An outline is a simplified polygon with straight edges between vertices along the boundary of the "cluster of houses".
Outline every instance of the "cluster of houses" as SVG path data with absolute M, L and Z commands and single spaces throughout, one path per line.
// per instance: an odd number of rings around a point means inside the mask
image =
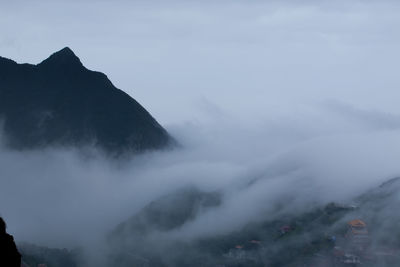
M 315 254 L 314 260 L 310 266 L 315 267 L 335 267 L 358 266 L 397 266 L 396 264 L 391 265 L 392 262 L 397 262 L 400 258 L 400 250 L 395 250 L 379 249 L 371 247 L 371 238 L 368 229 L 367 224 L 363 221 L 359 219 L 355 219 L 347 222 L 347 230 L 344 236 L 337 240 L 335 236 L 330 237 L 333 249 L 329 252 L 325 254 Z M 255 253 L 253 249 L 260 249 L 264 248 L 262 242 L 258 240 L 249 240 L 245 244 L 237 245 L 231 249 L 224 256 L 229 259 L 238 261 L 251 260 L 256 261 L 259 254 Z M 286 225 L 281 227 L 280 227 L 278 231 L 281 236 L 288 234 L 293 230 L 293 227 Z

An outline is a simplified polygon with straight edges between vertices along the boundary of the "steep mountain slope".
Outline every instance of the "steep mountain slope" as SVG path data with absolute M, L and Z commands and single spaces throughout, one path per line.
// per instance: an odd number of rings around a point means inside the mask
M 352 205 L 330 203 L 324 206 L 314 207 L 295 215 L 287 214 L 274 219 L 268 219 L 269 214 L 265 214 L 264 221 L 250 222 L 244 227 L 233 232 L 212 236 L 207 236 L 191 239 L 167 237 L 172 232 L 179 233 L 180 228 L 194 220 L 205 211 L 223 205 L 223 196 L 217 192 L 203 192 L 195 188 L 183 188 L 150 203 L 111 232 L 108 237 L 109 251 L 104 256 L 103 266 L 155 266 L 159 267 L 180 266 L 225 266 L 233 267 L 256 266 L 287 267 L 310 266 L 328 267 L 353 266 L 380 267 L 396 267 L 400 261 L 400 231 L 398 227 L 399 215 L 397 211 L 400 199 L 400 178 L 389 181 L 363 194 L 354 200 Z M 86 266 L 79 250 L 70 251 L 40 247 L 27 244 L 18 244 L 26 262 L 31 264 L 46 263 L 50 266 Z M 348 222 L 355 219 L 361 219 L 367 224 L 369 237 L 368 247 L 361 251 L 351 249 L 353 240 L 349 236 Z M 358 263 L 350 262 L 351 254 L 355 254 L 362 260 Z M 211 219 L 210 224 L 203 227 L 213 227 Z
M 150 204 L 111 233 L 110 241 L 112 249 L 109 266 L 140 266 L 144 264 L 148 266 L 269 266 L 276 267 L 319 266 L 324 267 L 343 266 L 396 267 L 400 260 L 400 231 L 397 226 L 400 216 L 397 211 L 400 200 L 400 177 L 389 181 L 357 197 L 351 205 L 333 203 L 323 206 L 312 207 L 297 214 L 283 214 L 277 218 L 269 219 L 269 214 L 265 214 L 265 219 L 257 222 L 250 222 L 244 227 L 234 232 L 188 240 L 182 239 L 168 239 L 165 234 L 171 231 L 175 231 L 201 214 L 199 210 L 218 207 L 223 201 L 222 197 L 218 194 L 211 198 L 217 197 L 218 201 L 211 201 L 212 205 L 203 205 L 202 209 L 195 205 L 186 203 L 200 203 L 214 195 L 194 190 L 190 193 L 178 192 L 158 200 Z M 355 239 L 348 235 L 349 231 L 348 222 L 358 219 L 364 221 L 368 229 L 367 247 L 362 250 L 354 250 Z M 183 214 L 176 215 L 182 202 L 189 209 Z M 166 221 L 174 227 L 160 227 L 157 223 Z M 350 263 L 351 257 L 360 258 L 361 263 Z M 213 228 L 212 219 L 210 225 L 203 226 Z M 151 236 L 153 230 L 156 234 Z
M 171 144 L 172 138 L 142 106 L 127 94 L 115 87 L 103 73 L 87 70 L 70 48 L 64 48 L 37 65 L 25 64 L 18 64 L 11 60 L 0 57 L 0 117 L 2 118 L 6 144 L 11 147 L 19 149 L 27 149 L 53 145 L 66 146 L 70 145 L 79 146 L 92 144 L 109 152 L 118 154 L 129 151 L 139 152 L 151 149 L 159 149 Z

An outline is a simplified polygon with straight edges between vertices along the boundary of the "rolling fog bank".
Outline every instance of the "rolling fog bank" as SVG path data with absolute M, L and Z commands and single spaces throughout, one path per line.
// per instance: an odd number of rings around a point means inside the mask
M 93 148 L 87 148 L 85 153 L 77 149 L 63 149 L 59 148 L 30 151 L 11 151 L 4 147 L 0 151 L 0 167 L 2 175 L 0 182 L 0 209 L 9 226 L 9 230 L 18 241 L 27 241 L 52 247 L 91 247 L 104 241 L 105 236 L 119 224 L 129 218 L 151 202 L 189 186 L 204 192 L 218 192 L 221 196 L 221 203 L 212 209 L 200 210 L 195 217 L 178 228 L 163 234 L 163 238 L 183 239 L 188 240 L 221 234 L 240 229 L 249 222 L 276 217 L 282 214 L 296 214 L 333 201 L 343 203 L 393 177 L 400 173 L 396 159 L 400 156 L 400 134 L 396 116 L 375 111 L 364 111 L 348 106 L 335 104 L 328 107 L 310 106 L 291 115 L 262 120 L 257 123 L 245 123 L 226 115 L 215 116 L 206 121 L 169 126 L 168 130 L 180 141 L 182 147 L 171 151 L 149 153 L 119 162 L 109 160 Z M 286 203 L 277 211 L 276 207 L 283 199 Z
M 185 1 L 181 0 L 155 1 L 75 1 L 65 0 L 32 2 L 22 0 L 3 3 L 0 15 L 0 44 L 1 56 L 23 62 L 37 63 L 62 47 L 73 47 L 88 68 L 106 73 L 110 81 L 140 102 L 181 145 L 172 150 L 145 153 L 131 158 L 111 159 L 96 147 L 54 147 L 30 150 L 10 150 L 5 136 L 0 137 L 0 211 L 16 240 L 57 248 L 81 248 L 89 266 L 105 265 L 107 255 L 122 249 L 125 256 L 143 247 L 141 257 L 151 250 L 159 250 L 161 257 L 173 257 L 169 245 L 184 242 L 180 250 L 202 239 L 207 239 L 206 248 L 220 242 L 213 237 L 241 231 L 254 224 L 267 224 L 267 228 L 253 227 L 268 236 L 286 222 L 283 218 L 303 222 L 299 240 L 310 240 L 306 237 L 314 228 L 303 227 L 312 221 L 317 227 L 316 237 L 327 229 L 345 224 L 357 214 L 340 214 L 325 229 L 319 229 L 321 221 L 303 218 L 325 218 L 332 207 L 324 208 L 330 202 L 350 204 L 357 197 L 400 174 L 400 111 L 398 103 L 400 45 L 400 3 L 391 0 L 317 1 Z M 384 235 L 371 233 L 381 239 L 388 239 L 391 223 L 398 218 L 391 213 L 398 203 L 395 193 L 382 202 L 364 201 L 359 214 L 378 228 L 382 227 Z M 89 111 L 79 95 L 88 88 L 68 84 L 77 79 L 75 74 L 64 81 L 78 92 L 71 94 L 83 108 L 81 112 L 67 106 L 66 111 L 76 111 L 78 119 L 87 110 L 98 116 L 110 99 L 107 95 L 102 102 L 95 102 Z M 22 86 L 19 79 L 24 73 L 14 75 L 16 84 L 27 91 L 15 96 L 16 105 L 4 101 L 17 109 L 15 120 L 24 127 L 19 111 L 31 115 L 18 100 L 39 97 L 31 85 Z M 293 244 L 301 248 L 302 242 L 275 243 L 265 238 L 266 243 L 273 244 L 270 255 Z M 109 122 L 118 116 L 124 129 L 127 121 L 117 112 L 113 116 L 97 118 L 101 122 Z M 119 127 L 109 124 L 98 131 L 118 133 Z M 113 240 L 112 235 L 123 234 L 126 227 L 128 240 Z M 236 245 L 236 239 L 231 238 L 220 256 Z M 91 100 L 99 93 L 97 84 L 86 98 Z M 57 77 L 49 87 L 50 96 L 59 85 Z M 35 79 L 36 88 L 43 89 L 42 78 Z M 391 219 L 379 225 L 375 217 Z M 168 266 L 194 266 L 190 264 L 175 265 L 171 259 Z M 23 131 L 23 136 L 29 138 L 30 131 Z M 168 220 L 177 214 L 178 220 Z

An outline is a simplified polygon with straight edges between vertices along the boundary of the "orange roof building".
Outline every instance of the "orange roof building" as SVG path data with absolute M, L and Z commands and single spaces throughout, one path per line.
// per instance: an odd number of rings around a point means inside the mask
M 348 224 L 353 227 L 365 227 L 367 226 L 366 223 L 361 220 L 357 219 L 354 220 L 350 221 L 349 220 Z

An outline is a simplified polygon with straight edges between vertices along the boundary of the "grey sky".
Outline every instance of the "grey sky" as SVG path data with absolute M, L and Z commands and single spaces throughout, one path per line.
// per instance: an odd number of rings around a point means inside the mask
M 278 114 L 296 112 L 304 106 L 314 105 L 326 100 L 333 100 L 366 109 L 376 109 L 388 112 L 400 112 L 397 102 L 400 79 L 397 73 L 400 63 L 398 49 L 400 42 L 400 3 L 392 1 L 195 1 L 3 1 L 0 5 L 0 55 L 22 62 L 38 63 L 53 52 L 69 45 L 88 68 L 105 72 L 116 86 L 126 91 L 140 102 L 164 125 L 207 119 L 212 109 L 243 119 L 254 118 L 261 120 Z

